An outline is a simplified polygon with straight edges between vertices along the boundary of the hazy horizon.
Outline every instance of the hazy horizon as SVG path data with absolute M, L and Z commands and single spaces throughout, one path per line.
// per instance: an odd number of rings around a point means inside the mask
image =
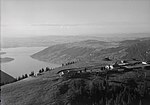
M 68 35 L 63 35 L 59 34 L 53 35 L 47 35 L 49 34 L 45 35 L 26 35 L 28 36 L 24 35 L 17 35 L 19 36 L 16 35 L 12 36 L 14 35 L 10 36 L 1 36 L 2 40 L 4 38 L 28 38 L 43 37 L 81 37 L 79 36 L 84 37 L 102 37 L 104 38 L 111 37 L 109 38 L 114 37 L 123 37 L 121 38 L 126 37 L 136 37 L 134 38 L 138 37 L 136 38 L 141 37 L 150 37 L 150 32 L 148 33 L 142 33 L 138 32 L 140 33 L 105 33 L 101 34 L 103 33 L 95 34 L 78 34 L 70 35 L 72 34 Z
M 95 35 L 102 36 L 102 38 L 104 34 L 110 34 L 108 35 L 127 33 L 127 34 L 132 33 L 150 33 L 150 16 L 149 12 L 150 8 L 150 0 L 112 0 L 114 1 L 108 0 L 79 0 L 75 1 L 71 0 L 34 0 L 1 0 L 1 36 L 10 37 L 32 37 L 37 36 L 60 35 L 64 36 L 77 35 Z

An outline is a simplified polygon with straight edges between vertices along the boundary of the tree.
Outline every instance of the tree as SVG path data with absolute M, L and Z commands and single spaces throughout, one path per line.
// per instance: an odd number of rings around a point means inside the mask
M 39 73 L 42 73 L 41 69 L 40 68 Z
M 18 81 L 22 79 L 19 75 L 18 80 Z
M 27 76 L 29 75 L 25 74 L 25 78 L 29 77 Z
M 21 79 L 24 79 L 25 77 L 26 76 L 22 75 Z
M 42 72 L 44 72 L 44 69 L 42 67 Z
M 49 67 L 46 67 L 45 71 L 50 71 Z
M 33 71 L 28 75 L 30 76 L 34 76 L 34 71 Z

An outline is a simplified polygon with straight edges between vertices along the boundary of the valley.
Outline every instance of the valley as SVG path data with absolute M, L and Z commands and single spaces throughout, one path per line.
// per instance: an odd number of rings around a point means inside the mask
M 54 62 L 62 66 L 57 67 L 50 69 L 44 70 L 36 74 L 30 75 L 28 77 L 9 84 L 3 85 L 1 89 L 2 97 L 2 104 L 7 105 L 27 105 L 31 104 L 42 105 L 42 104 L 49 105 L 47 104 L 54 105 L 94 105 L 100 104 L 109 105 L 126 104 L 133 105 L 137 104 L 142 103 L 142 105 L 149 105 L 150 89 L 150 81 L 149 56 L 150 42 L 149 38 L 139 38 L 139 39 L 114 42 L 109 42 L 94 40 L 88 40 L 77 42 L 70 43 L 58 44 L 51 46 L 31 55 L 32 58 L 42 61 L 50 62 Z M 122 61 L 126 61 L 126 63 L 122 63 Z

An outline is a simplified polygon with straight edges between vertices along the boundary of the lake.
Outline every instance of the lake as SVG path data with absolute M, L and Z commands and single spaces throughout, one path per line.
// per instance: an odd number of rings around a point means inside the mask
M 1 63 L 1 70 L 2 70 L 7 73 L 14 77 L 22 76 L 24 74 L 28 74 L 32 71 L 37 72 L 42 68 L 48 67 L 51 68 L 59 67 L 61 65 L 49 63 L 41 61 L 34 59 L 31 57 L 29 56 L 31 55 L 46 48 L 47 47 L 18 47 L 16 48 L 4 48 L 0 51 L 5 52 L 6 52 L 6 54 L 2 54 L 1 57 L 7 57 L 14 58 L 14 60 L 6 63 Z

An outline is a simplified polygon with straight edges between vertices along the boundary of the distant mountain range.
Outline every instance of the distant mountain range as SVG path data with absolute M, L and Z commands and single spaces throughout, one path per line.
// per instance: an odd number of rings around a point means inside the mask
M 28 37 L 2 37 L 1 40 L 1 46 L 2 48 L 6 48 L 23 47 L 43 47 L 41 46 L 46 47 L 51 46 L 56 44 L 69 43 L 82 41 L 87 40 L 92 40 L 105 41 L 109 42 L 114 41 L 120 41 L 138 38 L 144 37 L 148 37 L 150 34 L 148 33 L 133 33 L 127 34 L 128 33 L 124 34 L 101 34 L 85 35 L 73 35 L 75 36 L 70 35 L 66 36 L 54 35 L 44 36 Z
M 32 55 L 31 57 L 35 58 L 36 59 L 48 62 L 57 63 L 61 64 L 62 63 L 73 61 L 100 61 L 105 58 L 108 57 L 113 60 L 126 59 L 136 59 L 146 61 L 144 60 L 149 61 L 150 59 L 150 38 L 138 38 L 140 39 L 130 40 L 121 41 L 113 42 L 107 42 L 95 40 L 88 40 L 77 42 L 61 44 L 54 45 L 47 48 L 39 52 Z

